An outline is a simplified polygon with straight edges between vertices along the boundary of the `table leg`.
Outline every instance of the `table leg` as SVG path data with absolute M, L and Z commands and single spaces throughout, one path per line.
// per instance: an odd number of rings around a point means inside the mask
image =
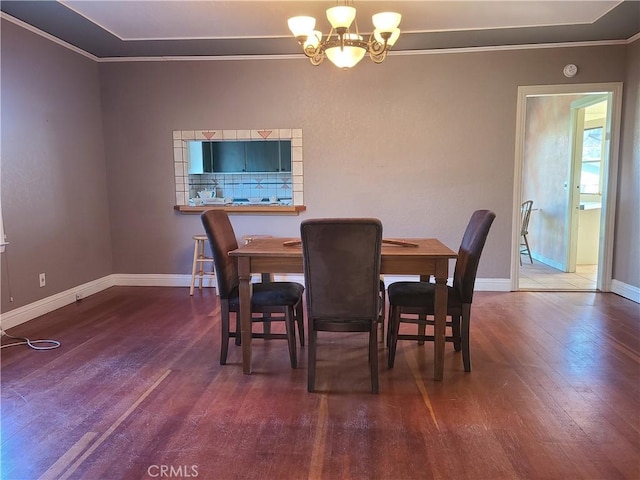
M 436 281 L 434 321 L 434 380 L 443 380 L 445 338 L 445 334 L 447 307 L 447 290 L 446 285 L 448 274 L 448 259 L 437 260 L 435 278 Z
M 252 338 L 251 305 L 251 286 L 250 259 L 247 257 L 240 257 L 238 260 L 239 282 L 239 300 L 240 304 L 239 309 L 241 327 L 242 357 L 243 370 L 244 374 L 251 374 L 251 342 Z

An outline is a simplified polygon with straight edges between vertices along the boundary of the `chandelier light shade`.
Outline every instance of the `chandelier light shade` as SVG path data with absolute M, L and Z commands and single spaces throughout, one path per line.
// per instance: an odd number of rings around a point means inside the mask
M 362 41 L 362 36 L 355 34 L 345 34 L 345 46 L 338 45 L 326 48 L 325 53 L 329 60 L 335 65 L 340 68 L 347 69 L 356 65 L 365 56 L 366 50 L 354 44 Z M 352 46 L 351 42 L 355 42 Z
M 398 27 L 401 20 L 401 16 L 399 13 L 391 12 L 382 12 L 372 16 L 372 21 L 375 28 L 379 31 L 390 31 Z
M 297 38 L 301 36 L 307 36 L 315 27 L 316 20 L 312 17 L 306 16 L 296 16 L 298 17 L 293 17 L 288 20 L 288 25 L 294 36 Z
M 337 29 L 342 28 L 348 29 L 353 21 L 355 20 L 356 13 L 356 9 L 354 7 L 346 6 L 336 6 L 326 10 L 327 19 L 328 19 L 333 29 Z
M 396 42 L 400 35 L 399 25 L 401 20 L 401 14 L 394 12 L 381 12 L 372 16 L 372 22 L 375 27 L 368 40 L 364 40 L 358 29 L 356 18 L 356 9 L 352 6 L 340 5 L 326 9 L 326 15 L 332 29 L 324 40 L 320 30 L 316 30 L 316 19 L 308 16 L 291 17 L 288 21 L 289 28 L 302 47 L 305 54 L 310 60 L 313 65 L 319 65 L 326 57 L 339 68 L 348 69 L 354 66 L 368 53 L 373 63 L 382 63 L 385 59 L 388 51 Z

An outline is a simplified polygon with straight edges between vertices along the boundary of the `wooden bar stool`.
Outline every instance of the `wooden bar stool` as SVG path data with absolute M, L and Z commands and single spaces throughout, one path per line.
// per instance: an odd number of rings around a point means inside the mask
M 194 243 L 194 252 L 190 290 L 190 295 L 193 295 L 196 277 L 199 279 L 199 288 L 202 289 L 204 280 L 205 277 L 213 279 L 215 278 L 213 259 L 204 255 L 205 244 L 208 240 L 207 235 L 194 235 L 193 237 Z M 210 270 L 205 270 L 205 264 L 210 264 Z

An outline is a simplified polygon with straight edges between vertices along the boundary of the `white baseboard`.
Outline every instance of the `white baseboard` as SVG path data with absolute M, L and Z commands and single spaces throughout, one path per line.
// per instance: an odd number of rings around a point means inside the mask
M 91 282 L 78 286 L 5 313 L 0 316 L 0 323 L 3 329 L 8 329 L 72 303 L 76 301 L 76 294 L 80 294 L 84 298 L 114 286 L 152 286 L 175 287 L 190 287 L 191 274 L 113 274 Z M 478 291 L 510 291 L 511 284 L 509 279 L 486 279 L 478 278 L 474 287 Z M 640 297 L 640 290 L 635 287 L 629 286 L 615 280 L 612 284 L 612 291 L 637 302 Z M 385 285 L 398 281 L 417 281 L 418 276 L 402 276 L 384 275 Z M 276 275 L 274 279 L 282 281 L 294 281 L 304 284 L 304 276 L 300 274 L 290 274 L 286 275 Z M 215 279 L 210 276 L 205 278 L 204 287 L 209 288 L 215 287 Z M 260 277 L 255 276 L 256 281 Z M 188 295 L 187 290 L 184 295 Z
M 0 317 L 0 322 L 3 330 L 8 329 L 40 316 L 75 302 L 76 300 L 76 294 L 80 294 L 83 298 L 94 294 L 116 285 L 115 280 L 115 275 L 110 275 L 100 279 L 86 283 L 51 296 L 2 314 Z
M 611 286 L 610 291 L 635 302 L 640 304 L 640 288 L 624 283 L 614 279 L 611 282 Z
M 116 285 L 139 286 L 166 286 L 170 287 L 183 286 L 190 286 L 191 275 L 126 275 L 120 274 L 116 276 Z M 487 279 L 477 278 L 475 285 L 475 290 L 480 291 L 511 291 L 511 283 L 509 279 Z M 304 285 L 304 274 L 277 274 L 273 277 L 277 281 L 291 281 L 300 283 Z M 393 282 L 402 281 L 418 281 L 418 276 L 383 275 L 386 287 Z M 205 278 L 205 287 L 215 287 L 215 280 Z M 253 281 L 259 281 L 259 275 L 253 274 Z M 452 278 L 449 278 L 447 284 L 452 285 Z
M 511 291 L 511 280 L 507 278 L 480 278 L 476 280 L 474 288 L 475 291 L 492 291 L 507 292 Z
M 151 286 L 174 287 L 189 287 L 191 280 L 191 274 L 185 274 L 181 275 L 177 274 L 115 274 L 116 281 L 115 285 L 120 286 Z M 204 279 L 203 287 L 215 287 L 215 281 L 214 277 L 210 275 L 205 275 Z M 198 285 L 196 280 L 196 286 Z
M 564 272 L 565 270 L 565 265 L 561 262 L 551 259 L 545 257 L 536 253 L 532 252 L 532 258 L 538 262 Z M 523 262 L 527 261 L 524 257 Z

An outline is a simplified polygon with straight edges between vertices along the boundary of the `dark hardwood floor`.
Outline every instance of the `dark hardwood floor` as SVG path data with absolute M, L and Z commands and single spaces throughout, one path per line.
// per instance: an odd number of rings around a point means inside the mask
M 613 294 L 531 292 L 509 293 L 476 292 L 472 313 L 472 373 L 464 373 L 460 354 L 447 343 L 444 382 L 433 382 L 432 345 L 400 341 L 394 369 L 387 369 L 385 344 L 380 343 L 380 394 L 370 394 L 366 334 L 320 334 L 316 394 L 306 393 L 306 347 L 299 350 L 299 369 L 291 370 L 285 341 L 254 340 L 254 375 L 242 375 L 240 346 L 230 345 L 229 365 L 219 366 L 219 305 L 212 288 L 189 297 L 187 288 L 115 287 L 9 330 L 13 335 L 60 340 L 59 349 L 38 352 L 22 346 L 1 349 L 2 479 L 139 479 L 160 478 L 259 479 L 640 479 L 640 305 Z

